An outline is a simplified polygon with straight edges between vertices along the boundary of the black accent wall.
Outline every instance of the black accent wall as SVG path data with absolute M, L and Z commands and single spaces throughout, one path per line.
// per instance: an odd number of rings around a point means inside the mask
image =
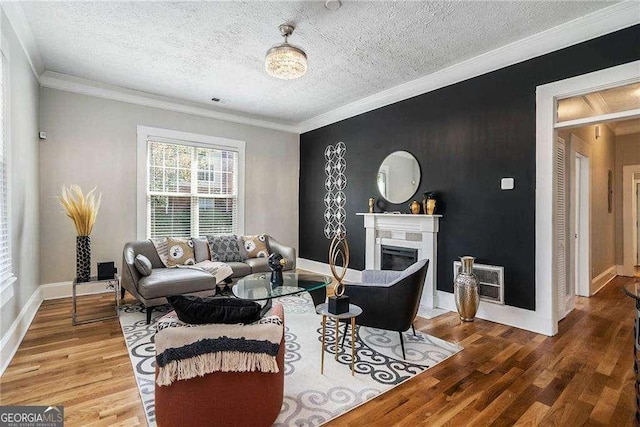
M 640 24 L 626 29 L 354 117 L 302 134 L 300 148 L 299 257 L 327 263 L 329 241 L 324 236 L 324 148 L 343 140 L 347 148 L 346 225 L 351 252 L 351 268 L 364 269 L 365 237 L 363 221 L 356 213 L 368 211 L 368 197 L 380 198 L 375 182 L 378 167 L 386 156 L 395 150 L 406 150 L 414 154 L 420 163 L 422 176 L 418 192 L 412 199 L 421 201 L 424 191 L 438 191 L 443 202 L 438 243 L 438 289 L 452 292 L 452 261 L 463 255 L 477 256 L 477 262 L 505 266 L 505 300 L 508 305 L 535 310 L 535 180 L 536 86 L 626 63 L 640 59 Z M 500 191 L 501 177 L 515 177 L 515 190 Z M 387 204 L 387 209 L 408 212 L 408 203 L 400 205 Z

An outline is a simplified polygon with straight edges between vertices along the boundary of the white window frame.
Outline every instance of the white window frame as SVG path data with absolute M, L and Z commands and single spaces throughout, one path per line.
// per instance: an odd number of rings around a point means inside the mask
M 245 202 L 245 142 L 231 139 L 145 126 L 137 125 L 137 132 L 137 240 L 143 240 L 148 239 L 147 208 L 148 170 L 149 164 L 147 144 L 150 139 L 160 142 L 173 143 L 190 146 L 233 151 L 238 152 L 238 194 L 237 198 L 238 206 L 238 234 L 244 234 Z
M 2 63 L 3 93 L 3 114 L 5 137 L 4 141 L 6 149 L 5 153 L 7 158 L 6 165 L 7 187 L 7 211 L 8 233 L 8 249 L 11 259 L 12 270 L 9 276 L 4 278 L 0 278 L 0 307 L 2 307 L 12 299 L 14 295 L 14 284 L 17 280 L 13 270 L 14 267 L 13 260 L 11 200 L 12 193 L 11 164 L 11 101 L 10 78 L 10 59 L 8 43 L 6 38 L 0 31 L 0 52 L 4 58 Z

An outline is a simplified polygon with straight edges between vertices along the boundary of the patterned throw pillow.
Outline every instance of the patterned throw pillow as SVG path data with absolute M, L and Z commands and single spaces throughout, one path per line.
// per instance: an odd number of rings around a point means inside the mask
M 238 236 L 234 235 L 224 235 L 218 236 L 208 235 L 207 240 L 209 245 L 212 261 L 225 262 L 240 262 L 243 260 L 238 241 Z
M 267 237 L 265 233 L 260 235 L 248 236 L 242 236 L 243 244 L 246 251 L 247 258 L 260 258 L 269 256 L 269 252 L 267 246 Z
M 177 265 L 191 265 L 195 264 L 195 258 L 192 239 L 186 238 L 176 238 L 168 237 L 167 241 L 168 253 L 169 251 L 167 262 L 169 268 Z

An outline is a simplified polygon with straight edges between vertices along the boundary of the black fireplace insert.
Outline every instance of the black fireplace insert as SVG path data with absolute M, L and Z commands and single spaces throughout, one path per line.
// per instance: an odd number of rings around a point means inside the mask
M 388 270 L 403 271 L 418 260 L 418 249 L 407 248 L 392 246 L 381 246 L 381 270 Z

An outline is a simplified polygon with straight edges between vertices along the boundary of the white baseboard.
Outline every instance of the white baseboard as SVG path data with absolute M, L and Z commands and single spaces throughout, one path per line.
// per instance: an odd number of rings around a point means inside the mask
M 486 320 L 530 331 L 548 336 L 554 336 L 554 331 L 553 325 L 549 319 L 541 317 L 534 311 L 510 306 L 481 302 L 476 317 Z M 438 290 L 437 293 L 437 307 L 455 312 L 457 311 L 453 294 Z
M 34 291 L 34 292 L 22 309 L 0 342 L 0 377 L 8 366 L 19 347 L 43 300 L 40 287 Z
M 530 331 L 549 336 L 554 336 L 554 331 L 553 326 L 548 319 L 540 317 L 535 311 L 528 310 L 510 306 L 485 303 L 481 302 L 478 312 L 476 317 L 483 319 Z M 298 257 L 296 266 L 301 269 L 320 274 L 331 275 L 329 265 L 324 263 Z M 436 294 L 436 308 L 457 312 L 453 295 L 454 294 L 438 290 Z M 361 271 L 348 269 L 345 279 L 349 282 L 361 282 Z M 426 307 L 422 310 L 426 313 Z
M 591 285 L 591 289 L 597 289 L 590 294 L 592 296 L 596 294 L 614 278 L 616 277 L 617 273 L 617 268 L 618 266 L 614 265 L 609 268 L 596 277 L 592 279 Z
M 320 262 L 302 258 L 298 258 L 296 262 L 296 267 L 300 269 L 309 271 L 314 273 L 327 275 L 331 276 L 332 274 L 329 265 L 325 263 Z M 345 277 L 345 281 L 348 282 L 357 283 L 361 282 L 361 271 L 348 268 Z
M 12 299 L 14 295 L 14 285 L 17 279 L 14 275 L 0 285 L 0 307 L 2 307 Z
M 72 281 L 44 284 L 39 286 L 24 306 L 16 319 L 0 342 L 0 376 L 2 375 L 9 364 L 22 341 L 42 302 L 48 300 L 71 297 L 72 295 Z M 77 295 L 89 295 L 109 292 L 113 292 L 113 289 L 106 289 L 106 283 L 97 283 L 79 286 L 77 289 Z
M 626 275 L 625 272 L 625 266 L 623 265 L 616 265 L 616 274 L 620 276 L 631 277 L 633 277 L 633 272 L 631 276 Z
M 40 287 L 42 294 L 43 300 L 50 300 L 54 299 L 67 298 L 72 296 L 72 281 L 67 281 L 65 282 L 61 282 L 45 284 L 41 285 Z M 114 292 L 113 289 L 106 289 L 107 284 L 104 282 L 99 283 L 95 283 L 77 286 L 77 295 L 88 295 L 111 292 Z

